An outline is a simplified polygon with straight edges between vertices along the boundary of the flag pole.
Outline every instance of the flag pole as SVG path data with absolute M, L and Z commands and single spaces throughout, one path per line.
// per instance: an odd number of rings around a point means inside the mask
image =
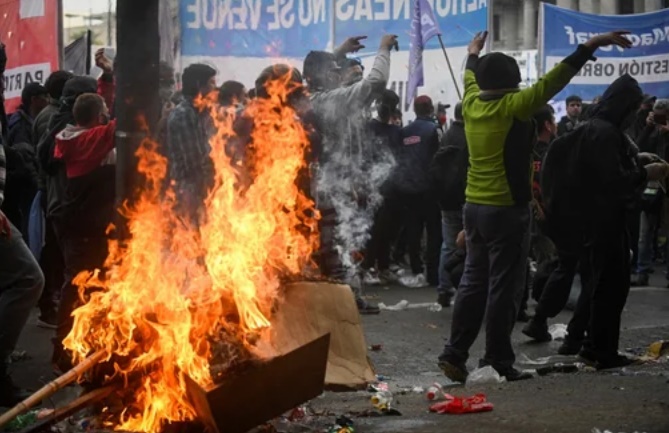
M 453 70 L 451 63 L 444 44 L 442 39 L 441 34 L 437 34 L 438 39 L 439 41 L 446 60 L 448 67 L 451 76 L 459 99 L 462 100 L 462 97 L 460 89 Z

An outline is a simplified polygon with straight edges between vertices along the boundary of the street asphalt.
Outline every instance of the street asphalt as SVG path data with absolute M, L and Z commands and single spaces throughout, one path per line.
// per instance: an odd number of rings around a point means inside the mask
M 413 387 L 428 387 L 435 382 L 449 384 L 436 365 L 436 360 L 448 335 L 453 308 L 434 311 L 424 307 L 399 311 L 383 311 L 380 315 L 362 317 L 368 345 L 381 345 L 381 350 L 368 352 L 373 365 L 394 394 L 393 406 L 402 416 L 375 416 L 368 392 L 326 393 L 308 404 L 315 415 L 297 422 L 279 425 L 279 430 L 291 432 L 319 431 L 333 425 L 336 416 L 349 415 L 354 423 L 355 432 L 406 432 L 539 433 L 588 433 L 609 431 L 613 433 L 669 433 L 669 358 L 664 356 L 661 362 L 608 372 L 582 372 L 567 374 L 554 374 L 523 382 L 449 388 L 448 393 L 459 396 L 469 396 L 482 392 L 494 406 L 493 412 L 464 415 L 441 415 L 428 412 L 430 404 L 422 393 L 412 392 Z M 652 282 L 661 287 L 636 288 L 631 291 L 624 313 L 620 348 L 644 348 L 657 340 L 669 340 L 669 292 L 657 275 Z M 12 365 L 13 376 L 20 385 L 36 388 L 54 378 L 49 364 L 52 332 L 35 326 L 36 314 L 24 331 L 18 349 L 26 352 L 28 357 Z M 519 322 L 514 332 L 513 339 L 520 369 L 536 369 L 536 362 L 558 362 L 569 362 L 575 359 L 554 356 L 560 343 L 532 344 L 521 332 L 522 326 Z M 436 301 L 434 288 L 414 289 L 394 287 L 367 287 L 366 294 L 370 301 L 393 305 L 403 300 L 413 303 L 428 303 Z M 469 367 L 473 370 L 483 353 L 483 332 L 472 349 Z M 58 404 L 76 395 L 76 389 L 71 388 L 45 405 Z M 567 324 L 571 312 L 565 311 L 550 323 Z

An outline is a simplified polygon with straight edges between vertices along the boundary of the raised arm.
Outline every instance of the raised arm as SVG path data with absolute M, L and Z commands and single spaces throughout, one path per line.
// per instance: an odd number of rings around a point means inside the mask
M 508 107 L 510 114 L 522 120 L 529 119 L 535 111 L 539 109 L 564 88 L 589 60 L 597 60 L 592 56 L 598 48 L 615 45 L 625 48 L 631 48 L 632 42 L 624 36 L 630 32 L 622 31 L 608 33 L 594 36 L 584 44 L 578 46 L 576 50 L 550 71 L 545 76 L 532 86 L 519 92 L 510 95 Z

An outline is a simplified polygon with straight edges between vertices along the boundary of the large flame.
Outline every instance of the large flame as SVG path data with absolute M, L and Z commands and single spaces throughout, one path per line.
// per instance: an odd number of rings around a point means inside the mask
M 124 379 L 129 385 L 130 403 L 122 413 L 114 414 L 111 421 L 118 430 L 158 432 L 165 423 L 192 419 L 195 414 L 186 396 L 185 374 L 202 386 L 213 384 L 210 369 L 212 342 L 223 328 L 239 329 L 232 338 L 244 345 L 246 335 L 270 326 L 270 311 L 279 293 L 280 278 L 298 274 L 310 263 L 311 254 L 317 245 L 314 205 L 296 186 L 296 177 L 305 167 L 304 156 L 309 145 L 307 136 L 294 111 L 285 104 L 287 94 L 293 85 L 287 77 L 268 83 L 269 98 L 256 100 L 246 110 L 253 123 L 251 140 L 245 151 L 246 167 L 251 167 L 249 176 L 239 176 L 243 168 L 226 153 L 226 147 L 235 137 L 231 116 L 218 112 L 210 101 L 200 101 L 201 108 L 210 110 L 217 131 L 210 141 L 215 172 L 214 185 L 206 201 L 203 222 L 198 229 L 190 228 L 173 213 L 174 193 L 160 194 L 168 163 L 152 141 L 146 140 L 138 151 L 139 170 L 146 179 L 146 185 L 132 209 L 125 209 L 131 238 L 122 244 L 111 239 L 105 268 L 110 270 L 103 276 L 98 271 L 82 273 L 76 279 L 84 304 L 74 312 L 74 326 L 64 343 L 78 362 L 95 351 L 104 350 L 114 365 L 107 380 Z

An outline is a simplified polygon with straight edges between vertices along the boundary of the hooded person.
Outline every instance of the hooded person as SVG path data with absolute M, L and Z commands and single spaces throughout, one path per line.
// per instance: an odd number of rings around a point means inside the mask
M 629 48 L 631 44 L 622 31 L 598 35 L 585 42 L 531 87 L 520 90 L 521 77 L 519 67 L 514 59 L 501 53 L 492 53 L 479 58 L 487 37 L 487 31 L 476 35 L 468 47 L 469 56 L 466 63 L 464 96 L 462 102 L 470 164 L 465 195 L 464 220 L 467 248 L 467 257 L 464 272 L 455 302 L 450 338 L 439 358 L 439 366 L 451 380 L 464 382 L 468 375 L 466 364 L 470 350 L 486 317 L 486 353 L 480 364 L 489 365 L 509 381 L 528 379 L 533 376 L 514 368 L 515 358 L 511 337 L 522 299 L 525 285 L 529 247 L 530 202 L 532 198 L 533 161 L 532 152 L 536 139 L 536 128 L 532 119 L 533 114 L 564 88 L 600 47 L 614 45 Z
M 618 344 L 622 312 L 630 289 L 629 271 L 630 249 L 627 221 L 631 209 L 635 208 L 648 181 L 656 181 L 666 178 L 669 173 L 669 165 L 653 154 L 641 153 L 624 131 L 633 122 L 635 113 L 642 100 L 642 92 L 636 80 L 625 74 L 609 86 L 588 122 L 577 129 L 580 133 L 571 140 L 555 141 L 546 157 L 542 177 L 542 188 L 546 205 L 547 225 L 554 238 L 572 239 L 573 248 L 580 248 L 581 273 L 585 276 L 582 286 L 583 290 L 574 315 L 569 324 L 566 342 L 577 347 L 583 346 L 579 356 L 599 369 L 622 367 L 631 363 L 629 359 L 618 354 Z

